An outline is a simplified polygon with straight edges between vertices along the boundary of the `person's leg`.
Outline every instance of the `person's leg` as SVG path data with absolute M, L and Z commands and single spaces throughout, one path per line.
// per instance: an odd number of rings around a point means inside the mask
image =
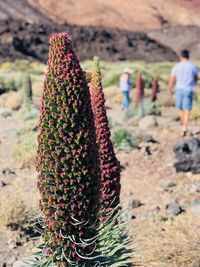
M 177 90 L 176 93 L 176 109 L 179 110 L 179 114 L 181 125 L 183 125 L 184 115 L 182 108 L 182 101 L 183 99 L 182 94 L 182 90 Z
M 129 104 L 129 92 L 128 91 L 124 91 L 123 93 L 124 95 L 124 99 L 123 108 L 126 109 L 128 108 Z
M 183 110 L 183 112 L 182 110 L 183 114 L 182 129 L 182 137 L 183 137 L 187 136 L 188 132 L 188 126 L 189 122 L 190 110 Z
M 184 111 L 182 110 L 180 110 L 180 120 L 182 126 L 184 123 Z
M 193 98 L 193 92 L 188 92 L 186 91 L 183 98 L 183 125 L 185 129 L 185 131 L 188 131 L 189 120 L 190 116 L 190 112 L 192 108 Z
M 183 125 L 187 130 L 188 127 L 190 114 L 190 110 L 183 110 Z
M 125 108 L 125 93 L 126 92 L 122 91 L 123 97 L 122 110 L 126 109 Z
M 129 107 L 130 101 L 129 95 L 129 91 L 127 91 L 127 109 Z

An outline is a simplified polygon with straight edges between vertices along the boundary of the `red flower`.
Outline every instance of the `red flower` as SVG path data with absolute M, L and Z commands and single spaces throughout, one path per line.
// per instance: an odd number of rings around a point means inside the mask
M 49 59 L 42 97 L 42 107 L 40 113 L 38 141 L 38 146 L 37 169 L 40 174 L 38 177 L 38 188 L 41 196 L 40 207 L 45 219 L 45 229 L 44 238 L 48 252 L 48 258 L 50 258 L 55 254 L 59 254 L 62 249 L 64 253 L 69 258 L 74 257 L 74 261 L 79 262 L 84 260 L 79 258 L 74 251 L 77 245 L 63 238 L 59 231 L 62 229 L 62 233 L 70 236 L 79 235 L 84 239 L 93 238 L 97 234 L 96 226 L 93 226 L 94 219 L 98 214 L 98 204 L 96 200 L 98 193 L 97 181 L 99 178 L 97 155 L 94 151 L 96 146 L 94 128 L 88 87 L 85 76 L 73 51 L 71 44 L 71 40 L 67 34 L 62 33 L 60 34 L 54 34 L 50 39 L 50 44 Z M 72 225 L 72 217 L 80 221 L 91 221 L 90 227 L 81 229 L 76 225 Z M 64 258 L 59 260 L 58 266 L 69 266 Z M 77 247 L 81 255 L 86 255 L 87 251 L 81 247 Z M 80 266 L 85 265 L 80 262 Z
M 105 103 L 105 99 L 101 82 L 101 75 L 98 58 L 94 58 L 94 66 L 92 75 L 92 79 L 90 85 L 90 91 L 92 107 L 95 122 L 96 134 L 96 143 L 98 148 L 101 174 L 101 187 L 100 191 L 102 192 L 101 199 L 102 211 L 103 209 L 106 216 L 107 212 L 111 208 L 115 208 L 119 204 L 120 198 L 120 166 L 118 161 L 115 155 L 113 146 L 110 138 L 111 134 L 110 135 L 109 125 L 106 113 Z M 111 165 L 115 167 L 111 169 Z M 109 201 L 105 201 L 109 197 Z

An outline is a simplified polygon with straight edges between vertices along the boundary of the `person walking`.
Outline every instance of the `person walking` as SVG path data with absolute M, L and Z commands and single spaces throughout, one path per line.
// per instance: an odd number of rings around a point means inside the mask
M 183 127 L 182 132 L 182 136 L 186 136 L 188 131 L 188 128 L 190 112 L 192 108 L 193 99 L 194 87 L 197 81 L 198 77 L 198 70 L 196 66 L 191 62 L 189 60 L 189 51 L 187 50 L 182 50 L 180 56 L 180 62 L 173 67 L 169 81 L 168 90 L 171 97 L 173 93 L 173 89 L 175 86 L 176 103 L 176 107 L 180 112 L 180 120 Z
M 123 94 L 124 98 L 124 100 L 122 106 L 122 110 L 127 109 L 128 109 L 130 102 L 129 93 L 131 89 L 132 85 L 131 80 L 131 70 L 127 68 L 126 67 L 120 77 L 120 89 Z

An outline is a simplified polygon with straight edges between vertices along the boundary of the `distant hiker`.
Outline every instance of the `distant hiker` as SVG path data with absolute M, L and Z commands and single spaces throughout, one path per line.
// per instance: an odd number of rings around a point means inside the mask
M 139 103 L 140 102 L 141 102 L 144 97 L 144 89 L 145 85 L 144 84 L 144 80 L 143 80 L 141 72 L 138 72 L 136 76 L 136 87 L 135 102 L 136 108 Z
M 182 136 L 186 136 L 187 135 L 189 119 L 190 111 L 192 109 L 193 97 L 194 88 L 196 81 L 197 83 L 198 75 L 198 70 L 196 66 L 189 61 L 189 51 L 184 49 L 181 53 L 180 58 L 180 62 L 174 66 L 171 72 L 168 89 L 169 91 L 170 96 L 172 96 L 174 86 L 175 86 L 176 92 L 176 108 L 181 111 L 180 112 L 180 117 L 181 123 L 183 127 L 183 131 Z
M 123 111 L 125 109 L 128 109 L 130 102 L 129 93 L 132 87 L 131 78 L 131 70 L 127 68 L 126 67 L 120 77 L 120 89 L 123 94 L 124 98 L 123 104 L 122 107 Z
M 157 99 L 157 95 L 159 91 L 159 86 L 157 78 L 156 80 L 155 78 L 152 82 L 151 89 L 151 93 L 150 98 L 152 102 L 155 102 Z

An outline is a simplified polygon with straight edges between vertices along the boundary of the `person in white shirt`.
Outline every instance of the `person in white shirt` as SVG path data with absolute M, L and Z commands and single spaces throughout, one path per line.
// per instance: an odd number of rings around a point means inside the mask
M 122 106 L 123 111 L 124 109 L 128 109 L 130 103 L 129 94 L 130 91 L 132 86 L 131 79 L 131 70 L 130 70 L 127 68 L 126 67 L 120 77 L 120 81 L 119 84 L 121 92 L 123 93 L 124 99 Z

